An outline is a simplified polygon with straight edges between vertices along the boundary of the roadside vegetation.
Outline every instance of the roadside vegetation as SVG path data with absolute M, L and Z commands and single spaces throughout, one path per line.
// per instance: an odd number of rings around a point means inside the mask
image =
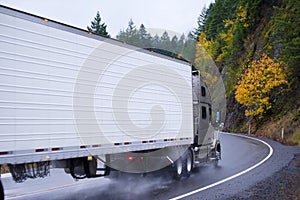
M 214 3 L 203 9 L 198 19 L 198 27 L 193 31 L 194 38 L 201 46 L 205 48 L 210 55 L 215 61 L 224 78 L 226 86 L 227 104 L 227 114 L 225 126 L 225 130 L 232 132 L 248 133 L 250 128 L 250 133 L 259 136 L 267 137 L 288 144 L 299 144 L 297 140 L 300 129 L 300 119 L 299 115 L 300 107 L 300 67 L 300 2 L 289 0 L 274 0 L 270 1 L 262 0 L 244 1 L 246 0 L 216 0 Z

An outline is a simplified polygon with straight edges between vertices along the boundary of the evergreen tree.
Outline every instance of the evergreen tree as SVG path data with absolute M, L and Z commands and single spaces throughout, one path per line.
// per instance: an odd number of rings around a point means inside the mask
M 176 35 L 174 35 L 171 40 L 171 48 L 174 54 L 175 53 L 177 54 L 181 52 L 180 51 L 178 48 L 178 39 Z
M 160 40 L 161 40 L 160 44 L 160 48 L 166 50 L 170 51 L 172 49 L 171 44 L 170 38 L 166 30 L 161 37 Z
M 126 43 L 134 45 L 143 48 L 154 48 L 158 50 L 158 51 L 162 53 L 167 51 L 173 53 L 171 56 L 176 56 L 180 53 L 180 57 L 183 57 L 183 51 L 186 53 L 188 61 L 193 61 L 194 58 L 195 44 L 194 40 L 193 40 L 190 32 L 189 36 L 189 40 L 186 40 L 185 36 L 183 33 L 179 39 L 177 36 L 173 36 L 171 40 L 167 31 L 166 30 L 160 38 L 156 33 L 153 38 L 150 33 L 148 33 L 144 24 L 139 25 L 141 26 L 137 30 L 132 19 L 128 22 L 128 26 L 125 31 L 121 30 L 117 36 L 117 39 Z
M 204 31 L 205 21 L 206 23 L 207 17 L 207 10 L 205 6 L 202 10 L 202 11 L 198 18 L 197 23 L 198 27 L 193 30 L 195 31 L 192 31 L 193 38 L 198 41 L 198 37 L 200 34 L 200 33 Z
M 121 29 L 118 35 L 116 35 L 116 37 L 117 39 L 123 42 L 126 42 L 127 40 L 127 38 L 126 31 L 122 30 Z
M 96 16 L 92 22 L 91 20 L 91 26 L 87 26 L 88 31 L 92 32 L 92 33 L 108 37 L 110 37 L 110 36 L 107 31 L 106 29 L 107 27 L 108 26 L 104 24 L 106 23 L 101 23 L 101 19 L 99 11 L 98 10 Z
M 160 44 L 160 38 L 156 33 L 155 36 L 153 38 L 152 42 L 152 46 L 155 48 L 159 48 Z
M 207 39 L 209 40 L 213 39 L 214 40 L 218 38 L 219 33 L 223 32 L 224 30 L 225 20 L 232 20 L 235 16 L 236 12 L 235 12 L 239 3 L 239 0 L 216 0 L 215 3 L 210 4 L 210 5 L 206 11 L 205 20 L 203 23 L 203 28 L 202 28 L 206 33 Z
M 291 74 L 294 84 L 294 88 L 299 88 L 300 78 L 300 31 L 300 2 L 291 0 L 283 0 L 283 5 L 280 7 L 274 7 L 277 13 L 274 18 L 275 23 L 275 27 L 274 36 L 278 36 L 274 43 L 280 50 L 282 60 L 288 65 L 291 70 Z
M 184 46 L 182 52 L 182 57 L 186 60 L 194 63 L 196 52 L 196 44 L 192 34 L 190 33 L 189 33 L 187 38 L 184 44 Z
M 144 25 L 142 24 L 141 24 L 139 29 L 138 32 L 140 39 L 143 45 L 143 47 L 147 48 L 148 47 L 152 47 L 152 38 L 150 34 L 148 33 L 147 32 L 147 31 Z
M 177 43 L 177 51 L 180 53 L 182 53 L 184 46 L 185 40 L 185 36 L 183 33 Z
M 128 21 L 128 26 L 126 30 L 126 31 L 128 35 L 132 35 L 136 34 L 136 26 L 135 26 L 133 21 L 131 18 L 129 22 Z
M 140 47 L 144 46 L 143 45 L 141 40 L 140 37 L 138 30 L 136 28 L 132 19 L 130 19 L 130 21 L 128 23 L 128 28 L 127 26 L 126 31 L 119 31 L 121 32 L 117 35 L 117 39 L 118 39 L 126 43 Z

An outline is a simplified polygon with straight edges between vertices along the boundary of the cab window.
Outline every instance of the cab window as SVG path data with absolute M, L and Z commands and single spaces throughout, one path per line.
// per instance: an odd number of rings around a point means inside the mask
M 207 117 L 207 113 L 205 105 L 204 107 L 203 105 L 201 110 L 202 112 L 202 119 L 206 119 Z
M 206 95 L 206 91 L 205 87 L 201 86 L 201 94 L 204 98 Z

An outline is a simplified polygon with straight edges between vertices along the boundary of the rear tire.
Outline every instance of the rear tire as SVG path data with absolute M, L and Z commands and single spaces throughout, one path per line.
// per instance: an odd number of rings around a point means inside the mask
M 180 180 L 182 177 L 184 169 L 183 159 L 180 157 L 175 163 L 173 168 L 174 170 L 174 179 L 176 180 Z
M 192 153 L 189 149 L 186 154 L 185 159 L 184 167 L 185 171 L 183 172 L 185 172 L 185 176 L 188 177 L 191 175 L 193 167 L 193 160 Z
M 214 166 L 217 167 L 218 167 L 219 163 L 219 160 L 221 160 L 221 147 L 220 143 L 218 143 L 215 148 L 214 151 L 215 158 L 214 162 Z

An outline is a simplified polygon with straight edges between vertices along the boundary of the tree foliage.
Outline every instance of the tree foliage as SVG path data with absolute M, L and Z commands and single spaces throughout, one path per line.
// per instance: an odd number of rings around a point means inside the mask
M 261 58 L 257 60 L 252 61 L 250 65 L 246 70 L 242 76 L 241 79 L 236 87 L 235 98 L 239 103 L 247 108 L 245 112 L 245 116 L 257 116 L 262 117 L 264 113 L 272 107 L 272 105 L 270 97 L 275 88 L 277 88 L 277 94 L 283 92 L 283 85 L 287 84 L 286 70 L 287 70 L 282 61 L 277 62 L 265 54 L 263 54 Z
M 205 47 L 214 59 L 221 70 L 226 67 L 228 71 L 236 71 L 244 62 L 240 58 L 244 51 L 245 41 L 254 34 L 263 16 L 266 11 L 274 16 L 271 20 L 274 24 L 273 30 L 270 30 L 274 36 L 273 50 L 280 49 L 279 55 L 275 57 L 278 58 L 285 62 L 289 68 L 293 71 L 294 79 L 297 79 L 299 84 L 299 78 L 300 48 L 300 1 L 286 0 L 271 1 L 257 0 L 247 1 L 249 0 L 215 0 L 215 3 L 210 4 L 207 8 L 203 8 L 198 18 L 198 27 L 192 32 L 196 41 L 203 36 L 200 35 L 205 32 L 205 39 L 210 44 Z M 229 76 L 235 76 L 235 73 L 229 73 Z M 270 16 L 264 16 L 269 18 L 270 21 Z M 214 47 L 209 46 L 214 45 Z
M 219 77 L 218 76 L 214 76 L 214 73 L 212 73 L 212 69 L 211 66 L 213 61 L 211 57 L 211 47 L 213 46 L 211 42 L 206 40 L 206 37 L 204 32 L 202 32 L 199 37 L 198 41 L 196 45 L 196 53 L 195 60 L 194 64 L 197 69 L 200 70 L 201 74 L 201 76 L 206 84 L 206 85 L 210 87 L 215 85 Z
M 300 1 L 288 0 L 284 0 L 281 6 L 275 6 L 276 15 L 273 19 L 275 23 L 275 29 L 273 33 L 275 38 L 274 45 L 280 49 L 281 57 L 284 62 L 289 66 L 292 72 L 292 78 L 294 82 L 294 87 L 299 87 L 300 79 L 300 66 L 299 68 L 300 62 Z
M 129 23 L 128 21 L 128 26 L 125 31 L 119 31 L 121 32 L 117 35 L 117 39 L 118 39 L 126 43 L 131 44 L 137 46 L 142 46 L 143 42 L 142 43 L 141 38 L 145 36 L 147 33 L 144 26 L 140 27 L 143 29 L 137 30 L 135 25 L 132 19 L 130 19 Z M 143 36 L 141 34 L 142 32 Z
M 204 73 L 209 60 L 205 58 L 205 50 L 215 62 L 222 74 L 226 89 L 226 95 L 228 99 L 227 110 L 229 114 L 227 120 L 227 128 L 229 128 L 241 131 L 246 123 L 255 123 L 258 128 L 271 119 L 281 118 L 286 113 L 299 108 L 300 90 L 299 91 L 300 78 L 300 1 L 288 0 L 276 0 L 272 1 L 260 0 L 215 0 L 215 2 L 203 9 L 198 18 L 198 25 L 193 32 L 194 38 L 197 42 L 195 62 Z M 246 120 L 243 115 L 252 116 Z M 242 107 L 245 109 L 245 113 L 241 112 Z
M 232 59 L 233 60 L 237 60 L 236 56 L 243 50 L 243 43 L 244 33 L 250 25 L 247 22 L 247 13 L 246 9 L 242 6 L 239 6 L 237 9 L 236 16 L 233 20 L 229 19 L 224 20 L 224 30 L 219 34 L 219 38 L 222 40 L 223 46 L 221 49 L 221 53 L 218 56 L 216 60 L 218 62 L 225 62 L 225 64 L 231 64 Z
M 158 36 L 157 34 L 153 36 L 147 31 L 146 27 L 142 23 L 138 29 L 136 27 L 131 19 L 128 24 L 128 26 L 125 31 L 121 30 L 117 36 L 117 39 L 124 42 L 138 47 L 145 48 L 152 48 L 168 51 L 174 55 L 178 55 L 177 57 L 183 58 L 191 62 L 194 61 L 195 53 L 195 42 L 190 33 L 189 37 L 187 37 L 183 34 L 179 37 L 175 35 L 171 37 L 167 31 L 164 31 L 162 35 Z
M 91 26 L 87 26 L 88 31 L 91 31 L 92 33 L 108 37 L 110 37 L 110 36 L 107 31 L 106 29 L 107 27 L 108 26 L 104 24 L 106 23 L 101 23 L 101 19 L 99 11 L 97 11 L 97 13 L 93 21 L 91 21 Z
M 201 33 L 205 31 L 204 29 L 206 22 L 208 13 L 207 15 L 207 9 L 205 6 L 202 10 L 201 14 L 199 16 L 197 21 L 198 27 L 193 30 L 192 33 L 194 39 L 198 41 L 198 38 Z

